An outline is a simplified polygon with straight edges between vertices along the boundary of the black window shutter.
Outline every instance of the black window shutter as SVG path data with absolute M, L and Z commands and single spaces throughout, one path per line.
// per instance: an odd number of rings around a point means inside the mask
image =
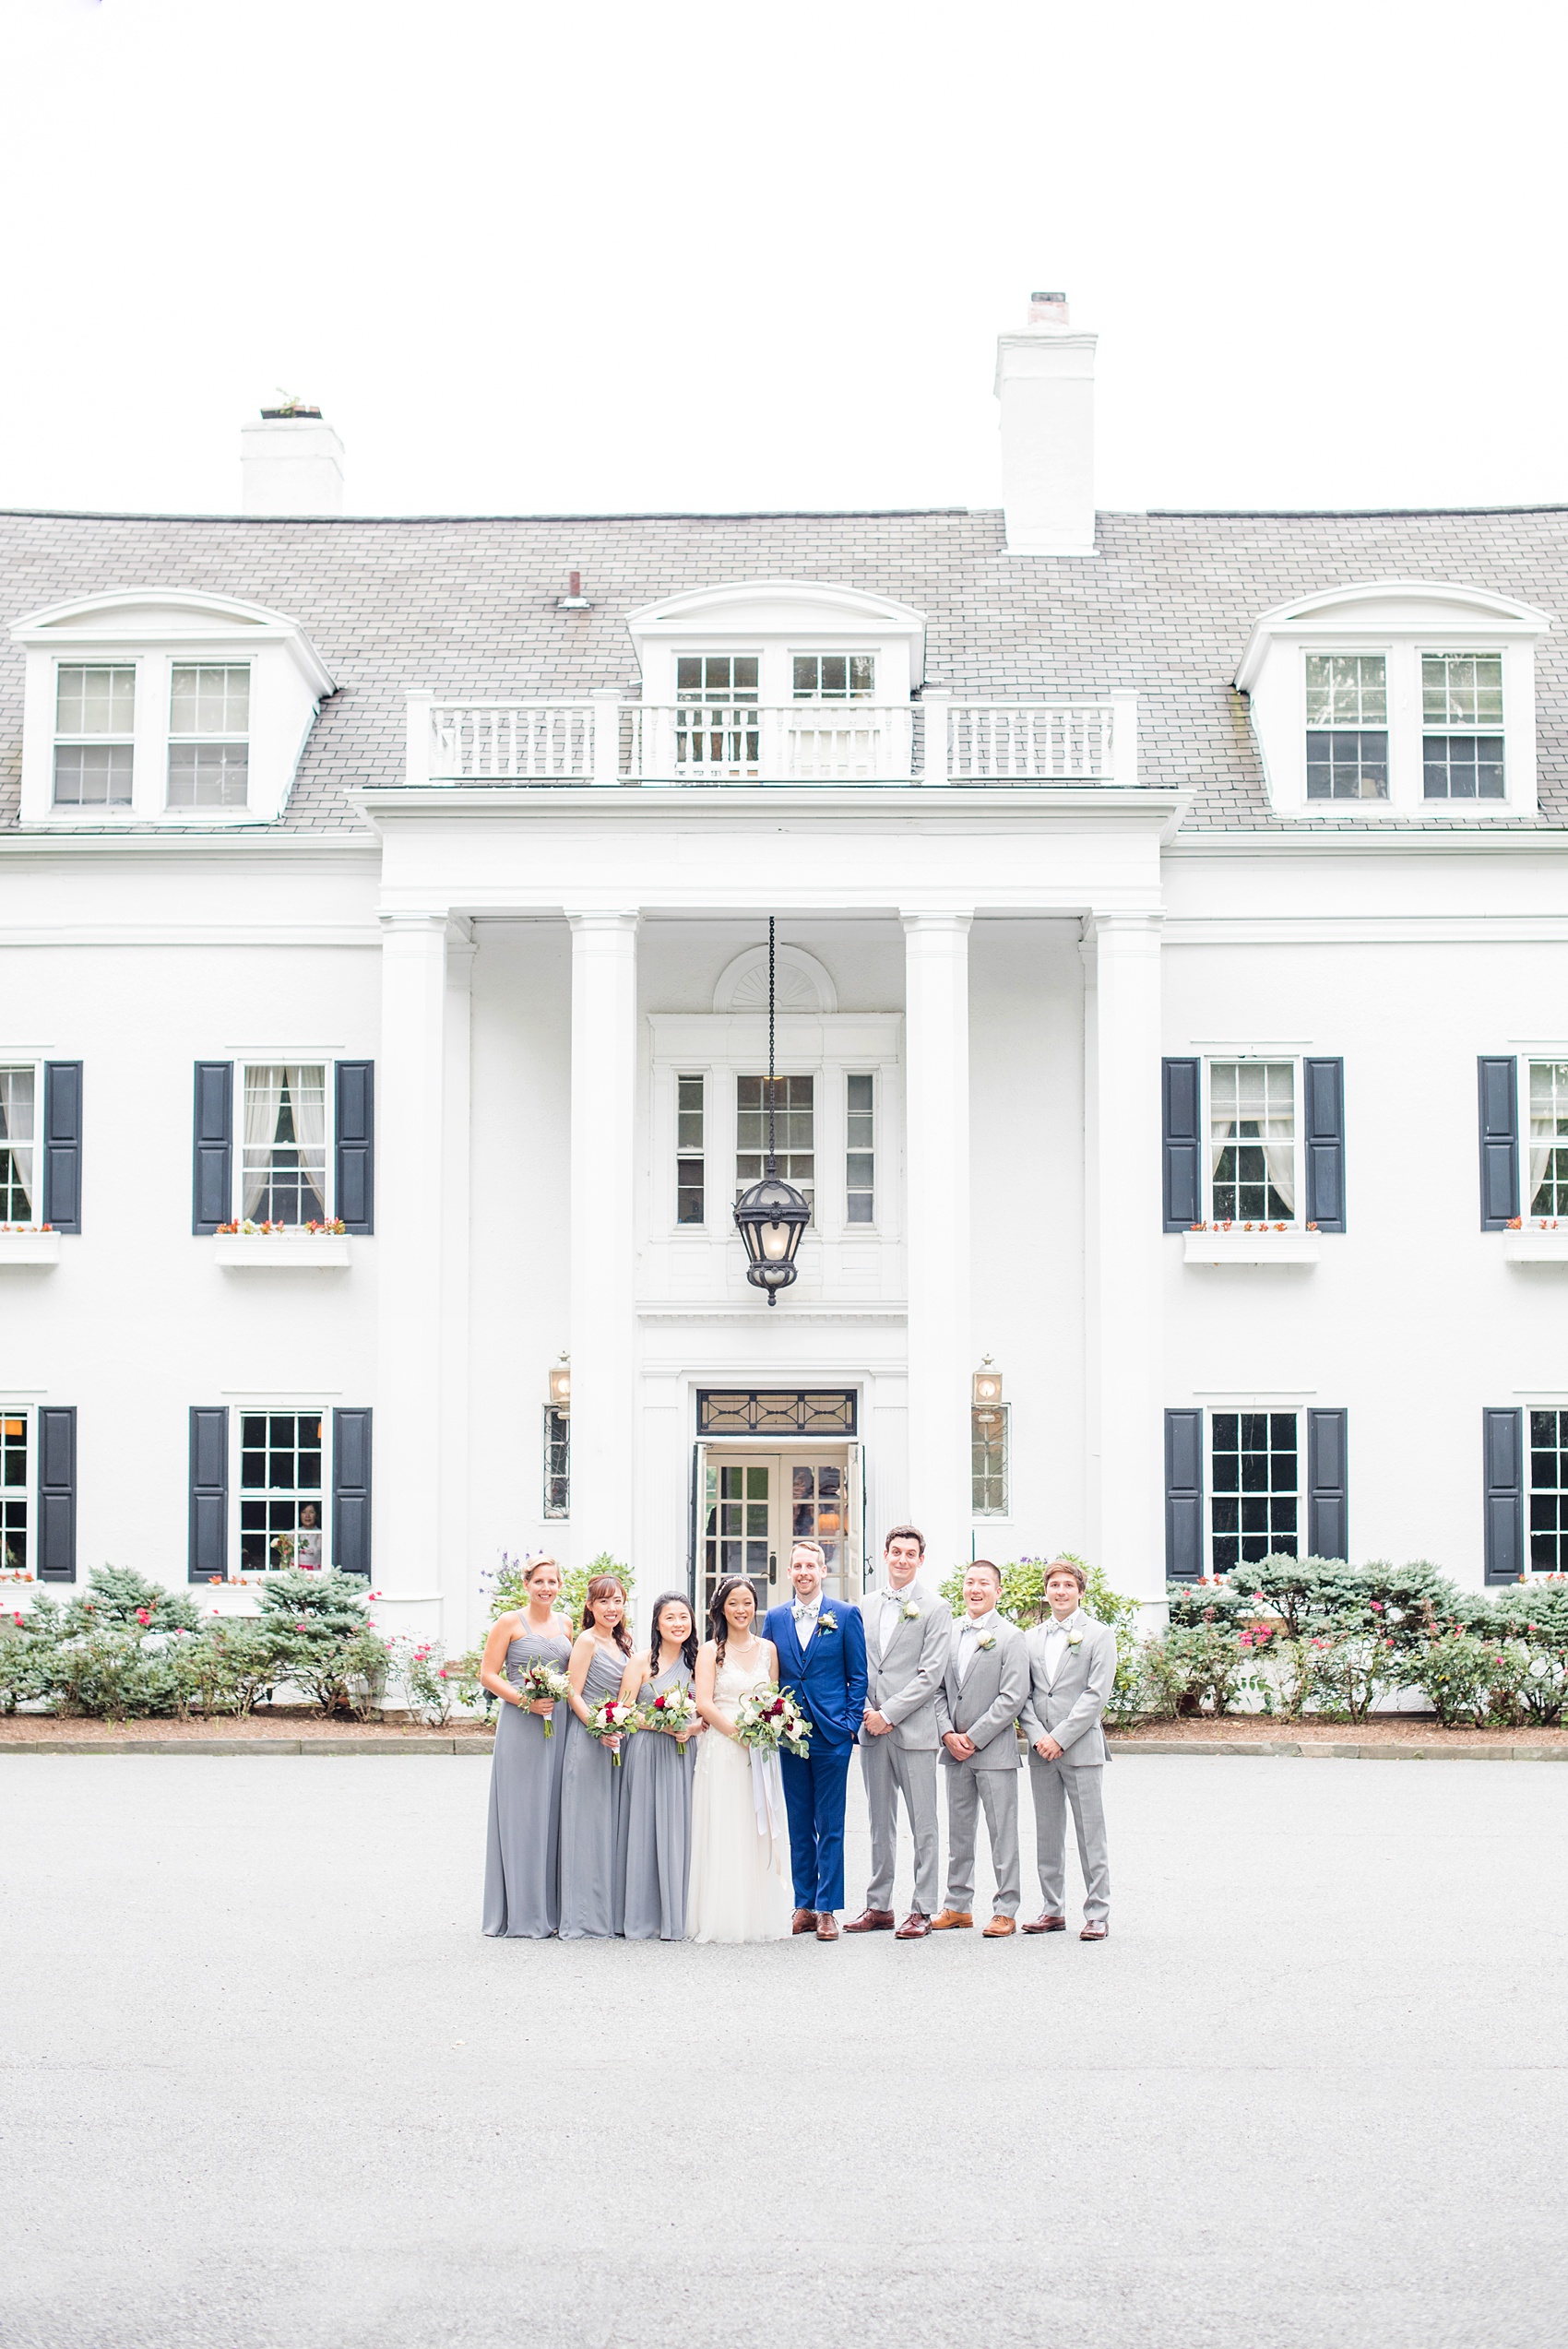
M 80 1234 L 81 1221 L 82 1065 L 80 1062 L 46 1062 L 44 1071 L 44 1142 L 42 1219 L 59 1232 Z
M 1485 1520 L 1485 1577 L 1488 1584 L 1515 1581 L 1524 1570 L 1523 1451 L 1522 1410 L 1518 1408 L 1488 1408 L 1483 1410 L 1484 1499 Z
M 336 1408 L 333 1413 L 333 1523 L 332 1562 L 343 1572 L 370 1576 L 371 1569 L 372 1411 L 368 1408 Z
M 1306 1221 L 1315 1223 L 1321 1232 L 1342 1233 L 1346 1230 L 1346 1216 L 1343 1059 L 1339 1058 L 1307 1058 L 1303 1063 L 1305 1127 Z M 1342 1556 L 1342 1551 L 1314 1551 L 1313 1555 Z
M 226 1576 L 228 1518 L 228 1406 L 193 1406 L 190 1411 L 190 1477 L 188 1579 L 194 1583 Z
M 1481 1228 L 1488 1230 L 1503 1229 L 1519 1213 L 1519 1169 L 1516 1062 L 1514 1057 L 1481 1057 L 1479 1062 L 1479 1092 Z
M 1186 1229 L 1204 1219 L 1202 1207 L 1201 1099 L 1201 1062 L 1196 1059 L 1168 1058 L 1162 1061 L 1163 1228 L 1166 1232 Z
M 77 1523 L 77 1410 L 75 1406 L 41 1406 L 37 1413 L 37 1485 L 38 1503 L 37 1571 L 40 1582 L 75 1582 L 76 1576 Z
M 353 1234 L 369 1235 L 374 1231 L 374 1062 L 366 1061 L 336 1062 L 335 1084 L 336 1145 L 335 1213 Z
M 198 1062 L 195 1067 L 193 1233 L 211 1234 L 232 1216 L 232 1063 Z
M 1202 1577 L 1204 1552 L 1203 1516 L 1203 1411 L 1192 1408 L 1165 1410 L 1166 1569 L 1168 1581 L 1193 1581 Z
M 1348 1560 L 1348 1493 L 1347 1476 L 1348 1413 L 1345 1409 L 1308 1409 L 1308 1497 L 1307 1542 L 1310 1556 Z

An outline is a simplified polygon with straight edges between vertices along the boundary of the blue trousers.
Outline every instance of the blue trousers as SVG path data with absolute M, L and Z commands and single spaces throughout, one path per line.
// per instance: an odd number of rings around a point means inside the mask
M 805 1760 L 782 1752 L 780 1762 L 789 1825 L 795 1906 L 822 1913 L 837 1911 L 844 1906 L 844 1835 L 847 1778 L 853 1745 L 818 1750 L 814 1746 Z

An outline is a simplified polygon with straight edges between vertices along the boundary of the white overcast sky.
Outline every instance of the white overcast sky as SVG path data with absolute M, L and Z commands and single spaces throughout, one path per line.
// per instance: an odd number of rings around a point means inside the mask
M 350 510 L 367 513 L 723 510 L 998 504 L 993 341 L 1036 286 L 1067 291 L 1075 324 L 1099 329 L 1098 504 L 1112 507 L 1511 503 L 1568 500 L 1562 2 L 1104 0 L 0 0 L 0 504 L 229 512 L 238 505 L 238 426 L 281 386 L 318 401 L 346 441 Z

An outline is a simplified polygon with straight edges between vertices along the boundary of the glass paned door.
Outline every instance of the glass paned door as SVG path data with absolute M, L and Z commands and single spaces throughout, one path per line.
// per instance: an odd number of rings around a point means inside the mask
M 820 1541 L 826 1557 L 826 1594 L 832 1599 L 858 1602 L 861 1595 L 862 1490 L 858 1443 L 760 1456 L 711 1445 L 698 1445 L 697 1600 L 706 1631 L 707 1610 L 719 1580 L 728 1573 L 743 1573 L 754 1583 L 760 1612 L 790 1598 L 789 1560 L 790 1545 L 796 1538 Z
M 772 1602 L 769 1575 L 778 1569 L 773 1513 L 778 1489 L 778 1460 L 720 1456 L 707 1453 L 703 1464 L 699 1601 L 705 1628 L 708 1609 L 719 1583 L 729 1574 L 743 1574 L 752 1582 L 760 1616 Z

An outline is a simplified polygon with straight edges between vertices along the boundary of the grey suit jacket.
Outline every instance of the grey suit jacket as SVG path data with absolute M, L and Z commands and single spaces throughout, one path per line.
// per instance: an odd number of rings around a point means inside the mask
M 973 1756 L 959 1763 L 944 1746 L 941 1759 L 946 1767 L 991 1771 L 1019 1768 L 1022 1757 L 1014 1728 L 1029 1691 L 1029 1666 L 1023 1635 L 1012 1624 L 998 1619 L 996 1646 L 975 1655 L 960 1689 L 956 1666 L 949 1660 L 936 1702 L 938 1727 L 944 1736 L 954 1730 L 970 1737 L 978 1750 Z
M 1063 1762 L 1077 1767 L 1101 1765 L 1109 1757 L 1100 1720 L 1114 1683 L 1117 1663 L 1115 1632 L 1079 1608 L 1068 1621 L 1069 1644 L 1061 1660 L 1053 1688 L 1047 1683 L 1045 1662 L 1046 1625 L 1034 1628 L 1025 1637 L 1030 1670 L 1030 1688 L 1020 1717 L 1029 1746 L 1047 1734 L 1063 1748 Z
M 878 1711 L 895 1726 L 885 1735 L 905 1750 L 933 1750 L 939 1743 L 936 1700 L 946 1668 L 951 1639 L 951 1610 L 945 1601 L 930 1594 L 917 1582 L 909 1594 L 921 1612 L 913 1621 L 897 1619 L 882 1655 L 874 1653 L 885 1608 L 874 1594 L 868 1596 L 861 1608 L 867 1630 L 868 1706 Z M 862 1728 L 861 1744 L 880 1743 Z

